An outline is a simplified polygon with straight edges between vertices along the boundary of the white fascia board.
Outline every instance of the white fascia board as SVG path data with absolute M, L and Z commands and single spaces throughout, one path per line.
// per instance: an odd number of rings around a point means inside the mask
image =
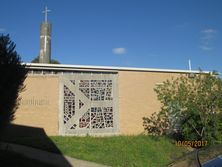
M 142 68 L 126 67 L 122 67 L 104 66 L 94 66 L 80 65 L 76 65 L 58 64 L 50 64 L 32 63 L 23 63 L 27 65 L 27 68 L 31 69 L 48 70 L 68 70 L 66 71 L 77 70 L 92 71 L 111 71 L 115 72 L 120 71 L 131 71 L 156 72 L 161 72 L 180 73 L 200 73 L 200 71 L 195 70 L 185 70 L 169 69 L 165 69 L 147 68 Z M 210 73 L 210 71 L 201 71 L 203 73 Z

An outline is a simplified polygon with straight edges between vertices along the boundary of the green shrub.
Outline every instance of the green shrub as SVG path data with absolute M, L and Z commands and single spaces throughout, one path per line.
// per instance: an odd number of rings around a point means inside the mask
M 220 143 L 222 139 L 222 80 L 214 72 L 213 74 L 199 73 L 194 77 L 190 77 L 183 75 L 175 79 L 168 80 L 159 85 L 154 89 L 157 94 L 158 99 L 162 104 L 160 112 L 152 114 L 151 117 L 143 118 L 143 124 L 145 129 L 149 134 L 154 135 L 168 135 L 172 137 L 177 140 L 206 140 L 210 143 Z

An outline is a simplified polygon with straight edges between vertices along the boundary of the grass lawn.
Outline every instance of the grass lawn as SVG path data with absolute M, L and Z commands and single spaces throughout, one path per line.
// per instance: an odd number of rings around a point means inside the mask
M 162 137 L 157 137 L 145 136 L 142 135 L 138 136 L 124 136 L 102 137 L 70 137 L 54 136 L 48 137 L 62 153 L 72 157 L 95 162 L 116 167 L 158 167 L 165 166 L 171 162 L 176 158 L 183 155 L 187 151 L 180 147 L 176 147 L 172 140 Z M 30 146 L 54 152 L 57 152 L 56 148 L 46 144 L 41 138 L 34 138 L 22 137 L 24 138 L 11 139 L 10 138 L 11 142 Z
M 52 140 L 64 154 L 69 156 L 96 162 L 112 166 L 131 167 L 146 167 L 150 166 L 155 167 L 165 166 L 171 162 L 175 158 L 182 155 L 185 151 L 184 149 L 176 147 L 172 142 L 172 141 L 166 138 L 161 137 L 135 136 L 120 136 L 116 137 L 105 137 L 101 138 L 91 137 L 50 137 Z

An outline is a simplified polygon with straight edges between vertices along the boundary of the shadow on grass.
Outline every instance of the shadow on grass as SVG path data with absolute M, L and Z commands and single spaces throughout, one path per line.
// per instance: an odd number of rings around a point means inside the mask
M 60 164 L 62 164 L 57 166 L 67 167 L 71 167 L 72 166 L 64 157 L 61 152 L 57 147 L 50 139 L 46 134 L 43 128 L 31 127 L 20 125 L 13 124 L 9 124 L 9 125 L 2 130 L 1 129 L 0 136 L 0 142 L 13 143 L 29 146 L 36 147 L 34 148 L 39 148 L 38 145 L 41 145 L 41 147 L 46 148 L 48 148 L 44 150 L 48 150 L 58 154 L 58 155 L 62 155 L 60 157 Z M 10 148 L 6 148 L 6 149 L 0 151 L 4 151 L 6 152 L 10 155 L 14 155 L 15 154 Z M 1 159 L 0 162 L 2 164 L 1 162 L 8 163 L 11 161 L 10 158 L 3 159 Z M 35 155 L 38 156 L 43 156 L 41 155 Z M 31 138 L 32 140 L 29 139 Z M 27 140 L 27 144 L 26 142 Z

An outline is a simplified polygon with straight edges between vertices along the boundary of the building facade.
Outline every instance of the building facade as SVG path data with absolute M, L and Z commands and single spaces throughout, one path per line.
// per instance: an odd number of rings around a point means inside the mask
M 21 102 L 19 107 L 15 114 L 15 119 L 13 123 L 26 126 L 43 128 L 48 135 L 84 135 L 88 134 L 93 135 L 134 135 L 143 133 L 144 131 L 142 118 L 149 116 L 154 112 L 158 112 L 160 108 L 160 104 L 154 91 L 155 86 L 161 83 L 167 79 L 181 75 L 195 74 L 199 71 L 175 70 L 164 70 L 158 69 L 111 67 L 84 66 L 66 65 L 38 64 L 26 64 L 29 69 L 29 74 L 25 82 L 26 88 L 21 94 Z

